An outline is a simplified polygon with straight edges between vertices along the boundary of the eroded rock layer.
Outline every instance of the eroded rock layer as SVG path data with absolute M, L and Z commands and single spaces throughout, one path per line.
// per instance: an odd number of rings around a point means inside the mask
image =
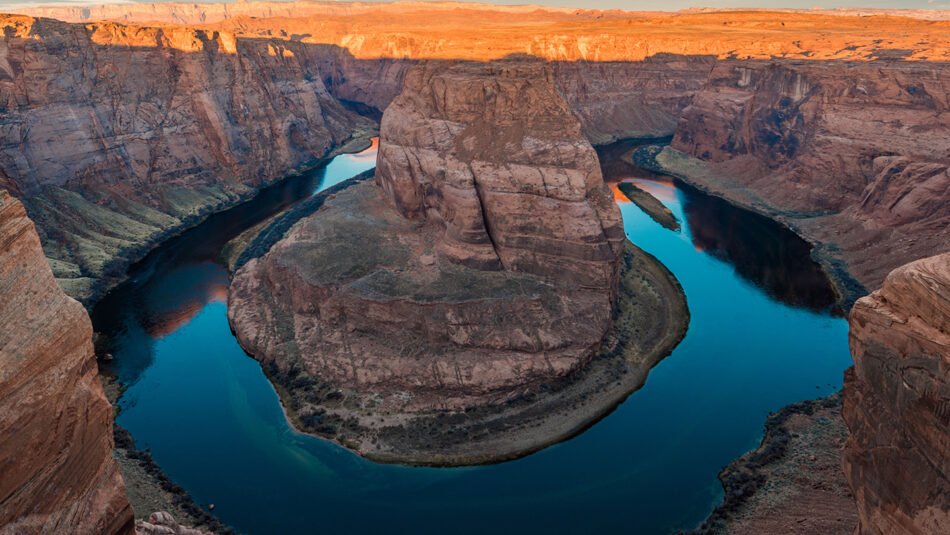
M 863 535 L 894 534 L 934 534 L 950 532 L 950 253 L 910 263 L 892 272 L 886 279 L 882 288 L 857 302 L 851 313 L 850 343 L 855 364 L 846 374 L 843 415 L 851 433 L 845 448 L 844 469 L 856 497 L 860 520 L 857 532 Z
M 445 261 L 476 268 L 515 271 L 612 293 L 616 285 L 619 255 L 624 237 L 621 218 L 609 189 L 604 183 L 597 156 L 590 143 L 581 134 L 580 125 L 553 85 L 551 71 L 542 63 L 528 60 L 484 64 L 432 62 L 412 69 L 406 77 L 403 92 L 387 109 L 382 122 L 376 182 L 391 205 L 406 218 L 424 221 L 440 227 L 435 250 Z
M 240 343 L 267 367 L 273 366 L 282 373 L 305 377 L 357 392 L 365 405 L 384 409 L 417 410 L 460 407 L 502 401 L 532 387 L 578 369 L 592 355 L 611 322 L 610 292 L 558 286 L 540 278 L 500 270 L 490 271 L 450 263 L 433 255 L 436 233 L 402 217 L 389 206 L 373 183 L 361 182 L 336 195 L 315 215 L 305 219 L 263 257 L 251 261 L 235 275 L 229 294 L 229 318 Z
M 762 163 L 740 151 L 776 148 L 779 160 L 766 162 L 767 177 L 796 184 L 794 191 L 777 192 L 776 206 L 786 210 L 789 192 L 815 202 L 808 214 L 832 204 L 830 219 L 815 222 L 808 237 L 828 243 L 830 254 L 844 258 L 865 286 L 879 284 L 887 270 L 935 246 L 930 237 L 911 242 L 915 230 L 932 236 L 943 219 L 927 220 L 908 208 L 931 209 L 917 194 L 903 196 L 908 184 L 925 183 L 925 192 L 939 191 L 941 168 L 942 80 L 948 45 L 947 23 L 887 17 L 837 17 L 788 13 L 650 14 L 464 4 L 264 3 L 132 5 L 30 11 L 77 21 L 107 18 L 124 21 L 72 24 L 23 16 L 4 16 L 0 53 L 0 186 L 22 199 L 37 227 L 54 272 L 67 292 L 90 303 L 154 243 L 211 212 L 235 204 L 266 183 L 318 160 L 351 136 L 374 127 L 353 112 L 377 119 L 400 91 L 406 71 L 419 59 L 495 60 L 517 54 L 549 60 L 556 90 L 579 119 L 584 137 L 596 144 L 627 137 L 665 137 L 675 133 L 678 118 L 701 89 L 704 95 L 693 109 L 711 125 L 745 127 L 731 148 L 721 131 L 706 132 L 696 113 L 688 114 L 680 147 L 742 177 L 758 176 Z M 860 130 L 861 177 L 826 154 L 854 155 L 856 149 L 835 141 L 859 127 L 861 109 L 884 113 L 878 127 Z M 830 118 L 810 161 L 788 153 L 804 125 Z M 779 126 L 765 124 L 783 113 L 799 120 L 784 139 L 750 139 L 750 126 L 768 126 L 760 135 L 773 135 Z M 789 103 L 768 93 L 785 95 L 784 84 L 799 74 L 811 85 L 804 105 L 791 90 Z M 864 207 L 841 197 L 873 179 L 881 186 Z M 733 125 L 730 113 L 743 111 L 735 99 L 751 101 L 747 126 Z M 886 212 L 900 197 L 900 230 L 891 230 Z M 767 181 L 742 181 L 755 195 L 772 193 Z M 909 149 L 905 141 L 916 135 L 931 140 Z M 903 141 L 891 150 L 877 150 L 894 136 Z M 862 247 L 881 235 L 882 250 Z M 820 178 L 841 171 L 841 184 Z M 749 64 L 742 73 L 729 71 L 741 62 Z M 907 105 L 911 115 L 891 113 Z M 754 61 L 777 63 L 769 70 Z M 713 117 L 726 109 L 724 123 Z M 731 83 L 740 91 L 722 91 Z
M 93 348 L 91 323 L 81 304 L 66 296 L 58 286 L 45 259 L 34 227 L 18 201 L 0 190 L 0 368 L 0 428 L 4 434 L 0 444 L 0 532 L 6 534 L 53 533 L 134 534 L 133 513 L 126 497 L 116 461 L 113 457 L 112 411 L 100 384 Z

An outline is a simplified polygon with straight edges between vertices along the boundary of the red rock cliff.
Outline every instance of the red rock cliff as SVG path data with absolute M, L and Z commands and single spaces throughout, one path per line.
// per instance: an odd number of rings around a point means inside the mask
M 946 97 L 950 91 L 950 71 L 943 63 L 913 62 L 724 62 L 717 63 L 707 82 L 681 116 L 672 147 L 707 162 L 718 171 L 734 180 L 731 194 L 754 205 L 763 202 L 815 240 L 834 245 L 850 272 L 867 287 L 877 288 L 890 270 L 910 260 L 950 248 L 950 111 Z
M 843 414 L 851 433 L 845 448 L 844 469 L 855 495 L 860 516 L 860 524 L 856 532 L 862 535 L 895 534 L 937 534 L 950 532 L 950 253 L 911 263 L 895 270 L 887 277 L 882 288 L 857 302 L 850 315 L 850 342 L 855 364 L 846 374 Z
M 0 370 L 0 428 L 4 437 L 0 444 L 0 532 L 5 534 L 48 533 L 134 534 L 133 516 L 116 463 L 113 458 L 112 411 L 102 389 L 93 352 L 91 323 L 82 306 L 60 290 L 44 257 L 37 235 L 20 202 L 0 191 Z

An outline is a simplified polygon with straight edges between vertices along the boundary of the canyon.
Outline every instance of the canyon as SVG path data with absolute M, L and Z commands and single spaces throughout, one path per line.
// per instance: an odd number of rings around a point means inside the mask
M 4 299 L 0 303 L 0 367 L 0 426 L 5 436 L 0 448 L 0 530 L 4 533 L 74 532 L 134 535 L 133 513 L 125 494 L 117 463 L 112 456 L 112 411 L 100 384 L 92 342 L 92 326 L 80 303 L 66 296 L 57 285 L 43 254 L 38 236 L 21 203 L 0 190 L 0 282 Z
M 845 472 L 855 493 L 861 533 L 945 532 L 947 473 L 947 256 L 906 263 L 950 250 L 949 22 L 883 15 L 860 17 L 807 13 L 731 12 L 638 13 L 474 4 L 251 2 L 236 4 L 149 4 L 87 8 L 39 8 L 0 18 L 0 282 L 5 285 L 3 309 L 2 429 L 25 429 L 2 455 L 3 523 L 29 532 L 48 522 L 89 532 L 130 533 L 132 516 L 111 456 L 111 413 L 99 387 L 88 319 L 72 297 L 91 307 L 155 245 L 288 176 L 301 173 L 381 135 L 377 174 L 321 194 L 319 207 L 235 272 L 228 314 L 241 344 L 262 361 L 297 427 L 331 438 L 377 461 L 464 465 L 518 457 L 577 433 L 644 383 L 647 371 L 677 342 L 685 312 L 674 277 L 646 253 L 625 243 L 620 218 L 602 179 L 593 147 L 628 138 L 673 140 L 629 154 L 631 161 L 779 221 L 814 245 L 812 256 L 834 280 L 842 310 L 851 307 L 853 369 L 846 377 L 843 414 L 851 433 L 845 449 Z M 484 407 L 501 405 L 519 440 L 494 443 Z M 623 384 L 598 397 L 561 383 L 571 376 Z M 583 407 L 582 414 L 537 402 L 552 384 Z M 424 450 L 429 438 L 462 427 L 468 442 L 448 441 Z M 648 303 L 625 318 L 617 316 L 618 305 L 634 294 Z M 470 424 L 427 413 L 469 409 Z M 607 358 L 638 353 L 637 370 Z M 45 484 L 71 491 L 37 497 Z M 29 463 L 17 463 L 17 451 L 37 451 Z M 59 471 L 39 470 L 53 457 L 63 463 Z M 637 338 L 622 330 L 632 324 L 648 332 Z M 383 423 L 371 422 L 369 408 L 384 413 Z M 541 434 L 517 421 L 547 426 Z

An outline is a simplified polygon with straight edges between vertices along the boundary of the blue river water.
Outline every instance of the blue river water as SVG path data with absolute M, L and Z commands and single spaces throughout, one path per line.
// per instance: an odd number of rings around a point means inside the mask
M 328 166 L 265 191 L 258 199 L 212 218 L 156 250 L 131 270 L 131 280 L 108 295 L 95 309 L 93 319 L 115 357 L 106 370 L 128 386 L 119 403 L 118 424 L 130 431 L 140 448 L 148 448 L 167 475 L 234 529 L 249 535 L 280 533 L 585 533 L 590 532 L 664 534 L 698 525 L 722 497 L 717 474 L 724 465 L 759 444 L 766 415 L 791 402 L 828 395 L 841 387 L 842 373 L 850 363 L 846 321 L 828 313 L 827 292 L 827 280 L 818 279 L 797 238 L 760 222 L 747 224 L 748 214 L 669 182 L 639 179 L 640 185 L 660 198 L 684 224 L 679 232 L 663 229 L 633 204 L 618 199 L 628 237 L 669 267 L 684 287 L 693 319 L 683 342 L 652 371 L 645 386 L 607 417 L 576 438 L 516 461 L 481 467 L 442 469 L 381 465 L 369 462 L 334 444 L 295 432 L 285 420 L 276 394 L 254 359 L 248 357 L 233 338 L 226 317 L 227 273 L 215 258 L 224 242 L 287 204 L 374 166 L 375 148 L 359 154 L 337 156 Z M 613 179 L 637 177 L 635 172 L 611 170 Z

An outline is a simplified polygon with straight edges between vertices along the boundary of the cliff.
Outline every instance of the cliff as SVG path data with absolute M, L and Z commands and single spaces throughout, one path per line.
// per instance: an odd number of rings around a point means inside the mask
M 846 374 L 843 416 L 851 432 L 845 448 L 844 470 L 856 497 L 860 521 L 857 531 L 861 535 L 926 533 L 933 534 L 950 532 L 950 255 L 945 254 L 917 261 L 897 269 L 887 276 L 882 288 L 857 302 L 850 316 L 850 342 L 855 364 Z
M 134 534 L 133 514 L 125 495 L 117 464 L 113 457 L 112 411 L 100 384 L 92 342 L 92 325 L 82 306 L 60 290 L 44 257 L 37 235 L 20 202 L 0 191 L 0 310 L 0 428 L 5 438 L 0 443 L 0 531 L 5 534 L 54 533 Z
M 699 182 L 734 199 L 781 218 L 814 242 L 824 243 L 824 252 L 845 261 L 848 271 L 867 288 L 879 287 L 888 271 L 910 260 L 950 248 L 950 113 L 946 96 L 950 87 L 950 72 L 943 63 L 878 61 L 861 63 L 836 62 L 724 62 L 717 63 L 702 91 L 698 92 L 682 115 L 671 147 L 705 162 L 722 178 L 696 178 Z
M 347 110 L 327 91 L 315 62 L 302 62 L 281 42 L 237 39 L 229 33 L 172 27 L 145 28 L 107 23 L 77 25 L 20 16 L 4 16 L 0 22 L 5 34 L 0 41 L 0 185 L 21 198 L 36 224 L 55 274 L 68 293 L 90 301 L 133 260 L 163 238 L 212 212 L 233 204 L 294 169 L 313 164 L 355 134 L 375 128 L 372 122 Z
M 435 250 L 447 261 L 481 269 L 506 269 L 611 292 L 616 285 L 619 253 L 624 239 L 621 217 L 608 187 L 604 183 L 595 151 L 582 135 L 579 123 L 553 86 L 551 72 L 540 62 L 530 60 L 484 64 L 458 64 L 428 63 L 409 71 L 401 95 L 388 107 L 382 123 L 376 178 L 386 200 L 405 218 L 435 220 L 441 228 Z

